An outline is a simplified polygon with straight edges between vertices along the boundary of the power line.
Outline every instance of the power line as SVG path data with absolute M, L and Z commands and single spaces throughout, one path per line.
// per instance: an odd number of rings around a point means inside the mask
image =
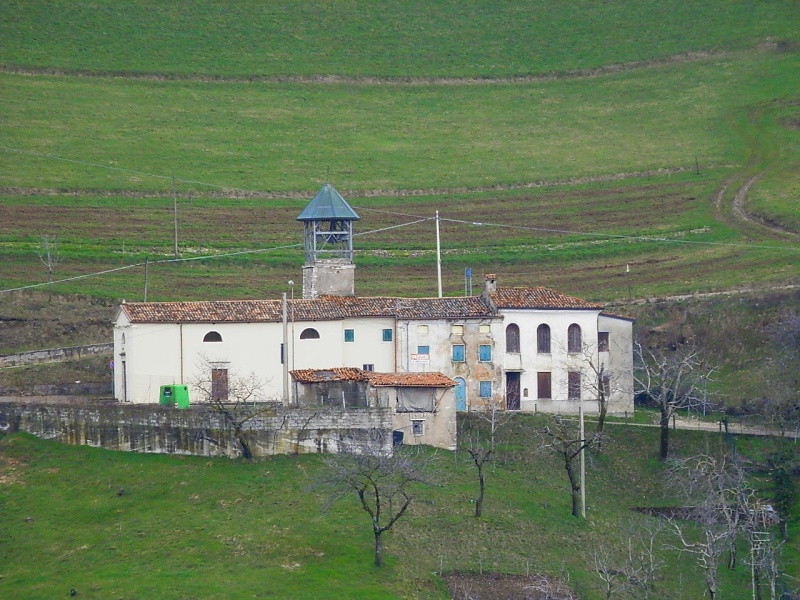
M 188 262 L 202 260 L 211 260 L 251 254 L 257 254 L 280 250 L 302 247 L 303 243 L 294 243 L 285 245 L 266 248 L 239 251 L 220 254 L 204 255 L 200 256 L 152 260 L 145 262 L 140 262 L 97 272 L 75 276 L 49 282 L 45 282 L 18 287 L 0 290 L 0 293 L 4 293 L 31 289 L 103 275 L 144 266 L 148 263 L 151 265 L 160 264 Z M 416 224 L 431 218 L 426 218 L 421 220 L 363 232 L 356 235 L 367 235 Z

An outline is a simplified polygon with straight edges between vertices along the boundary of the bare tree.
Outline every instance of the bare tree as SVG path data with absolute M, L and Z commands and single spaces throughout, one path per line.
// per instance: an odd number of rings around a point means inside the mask
M 792 430 L 800 430 L 800 378 L 797 367 L 800 362 L 800 313 L 790 311 L 768 329 L 771 346 L 768 366 L 766 370 L 765 395 L 761 408 L 764 415 L 783 435 Z
M 58 241 L 55 236 L 51 237 L 45 234 L 40 240 L 37 249 L 37 255 L 48 270 L 49 284 L 53 284 L 54 272 L 61 259 Z
M 664 530 L 663 521 L 650 518 L 631 521 L 620 537 L 623 548 L 613 548 L 607 543 L 599 544 L 591 553 L 593 569 L 604 583 L 607 600 L 609 600 L 615 592 L 619 591 L 627 597 L 648 600 L 654 592 L 655 583 L 663 566 L 656 551 L 658 540 Z
M 583 370 L 590 376 L 582 384 L 585 390 L 597 401 L 598 413 L 598 418 L 595 430 L 599 434 L 603 434 L 605 422 L 608 413 L 609 403 L 613 395 L 621 389 L 620 374 L 612 371 L 608 365 L 608 359 L 594 347 L 584 343 L 581 348 L 581 352 L 577 354 Z M 600 448 L 600 442 L 596 447 Z
M 606 600 L 611 600 L 613 593 L 623 585 L 625 574 L 623 570 L 618 567 L 618 560 L 613 555 L 611 550 L 607 544 L 598 544 L 592 551 L 591 556 L 593 569 L 603 583 Z
M 800 459 L 789 441 L 782 438 L 778 441 L 778 448 L 768 456 L 768 468 L 773 487 L 773 503 L 780 522 L 781 534 L 783 541 L 788 541 L 789 536 L 788 523 L 791 516 L 791 510 L 797 498 L 798 492 L 793 473 L 800 465 Z
M 244 376 L 228 373 L 227 369 L 218 369 L 207 359 L 201 359 L 200 375 L 192 381 L 193 387 L 199 391 L 202 401 L 208 404 L 212 410 L 219 414 L 230 429 L 233 438 L 238 446 L 242 457 L 249 460 L 253 458 L 250 438 L 246 424 L 259 416 L 274 409 L 274 403 L 268 404 L 263 391 L 267 382 L 261 379 L 254 373 Z
M 539 450 L 553 453 L 561 457 L 570 482 L 572 498 L 572 516 L 580 517 L 580 505 L 581 483 L 579 475 L 576 471 L 575 464 L 575 459 L 579 457 L 584 450 L 591 447 L 599 442 L 601 435 L 596 433 L 592 433 L 581 438 L 578 425 L 575 419 L 568 419 L 559 415 L 553 417 L 540 433 L 542 442 Z
M 375 542 L 374 557 L 376 566 L 383 566 L 383 533 L 390 530 L 406 512 L 415 497 L 419 485 L 430 484 L 425 475 L 426 466 L 431 457 L 424 454 L 421 448 L 401 447 L 393 451 L 390 440 L 391 432 L 375 431 L 369 440 L 344 446 L 339 454 L 330 456 L 323 459 L 327 469 L 315 486 L 326 491 L 327 497 L 325 504 L 327 509 L 346 496 L 355 494 L 362 509 L 369 515 Z
M 669 430 L 670 420 L 679 408 L 693 408 L 704 402 L 704 391 L 714 369 L 705 365 L 701 359 L 700 351 L 686 346 L 678 346 L 674 349 L 666 350 L 659 348 L 646 348 L 637 342 L 634 346 L 634 358 L 635 362 L 634 379 L 638 393 L 645 394 L 658 408 L 660 415 L 660 456 L 663 461 L 668 457 L 669 445 Z
M 671 481 L 686 504 L 683 522 L 674 517 L 669 520 L 671 527 L 681 544 L 681 550 L 694 555 L 705 576 L 707 594 L 713 600 L 716 596 L 719 563 L 725 551 L 729 551 L 729 568 L 736 568 L 736 547 L 738 535 L 751 529 L 750 523 L 757 501 L 753 488 L 748 484 L 744 470 L 727 453 L 716 456 L 704 454 L 674 462 L 671 468 Z M 700 529 L 700 536 L 692 536 L 687 532 L 686 521 L 694 522 Z
M 471 411 L 462 419 L 459 434 L 459 441 L 466 449 L 477 472 L 479 488 L 478 496 L 475 501 L 475 517 L 481 517 L 485 494 L 486 480 L 485 466 L 494 460 L 496 452 L 497 438 L 498 431 L 513 417 L 513 413 L 502 410 L 497 400 L 493 400 L 487 410 L 479 411 Z

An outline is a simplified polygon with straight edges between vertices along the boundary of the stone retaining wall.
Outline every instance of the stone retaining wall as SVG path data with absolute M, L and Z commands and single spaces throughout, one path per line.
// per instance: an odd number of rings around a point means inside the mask
M 113 343 L 106 343 L 81 346 L 46 349 L 5 355 L 0 355 L 0 367 L 9 367 L 71 360 L 96 355 L 113 355 Z
M 148 404 L 93 403 L 63 404 L 0 402 L 0 429 L 6 432 L 25 431 L 44 439 L 78 445 L 87 445 L 114 450 L 157 453 L 236 457 L 242 454 L 234 432 L 234 421 L 205 405 L 196 405 L 184 410 Z M 390 408 L 327 409 L 321 410 L 286 408 L 280 405 L 259 405 L 238 411 L 236 419 L 240 422 L 255 411 L 258 415 L 242 423 L 243 434 L 254 456 L 295 453 L 338 452 L 345 445 L 357 444 L 374 438 L 376 433 L 391 433 L 392 416 Z M 391 435 L 384 435 L 387 444 L 391 445 Z

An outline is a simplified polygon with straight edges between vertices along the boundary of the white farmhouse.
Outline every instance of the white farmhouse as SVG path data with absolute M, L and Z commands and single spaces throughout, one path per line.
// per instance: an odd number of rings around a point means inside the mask
M 116 399 L 125 402 L 157 402 L 161 385 L 187 384 L 191 401 L 202 400 L 192 383 L 211 379 L 217 394 L 227 394 L 230 378 L 254 375 L 264 383 L 265 399 L 278 399 L 290 406 L 297 405 L 297 373 L 345 368 L 384 374 L 422 373 L 443 375 L 454 383 L 452 400 L 436 404 L 436 410 L 480 410 L 493 404 L 509 410 L 574 413 L 581 407 L 587 413 L 598 412 L 598 396 L 607 399 L 609 415 L 633 411 L 632 353 L 632 320 L 603 312 L 603 306 L 539 287 L 509 288 L 498 286 L 494 275 L 486 275 L 484 291 L 479 296 L 436 298 L 355 297 L 351 224 L 359 217 L 331 185 L 325 185 L 297 219 L 304 223 L 306 252 L 302 299 L 192 302 L 123 302 L 117 313 L 114 330 Z M 407 429 L 411 422 L 398 410 L 397 428 Z M 447 415 L 435 422 L 451 423 Z M 416 412 L 414 421 L 423 420 Z

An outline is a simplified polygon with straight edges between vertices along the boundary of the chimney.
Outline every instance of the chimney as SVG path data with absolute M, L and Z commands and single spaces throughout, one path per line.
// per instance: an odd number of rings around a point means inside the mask
M 485 279 L 484 294 L 493 294 L 496 290 L 496 274 L 485 274 Z

